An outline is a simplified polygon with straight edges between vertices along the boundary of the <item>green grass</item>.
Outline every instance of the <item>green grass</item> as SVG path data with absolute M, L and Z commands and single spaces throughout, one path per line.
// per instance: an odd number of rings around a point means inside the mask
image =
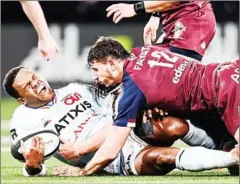
M 78 177 L 55 177 L 52 175 L 52 171 L 55 166 L 64 165 L 64 164 L 57 160 L 53 158 L 46 161 L 48 169 L 48 175 L 45 177 L 24 177 L 22 174 L 22 168 L 23 164 L 14 159 L 9 152 L 1 152 L 1 183 L 8 184 L 48 184 L 53 183 L 60 184 L 65 183 L 69 184 L 84 183 L 143 183 L 181 183 L 186 184 L 191 183 L 195 184 L 200 183 L 220 183 L 236 184 L 239 183 L 238 177 L 229 176 L 228 172 L 225 169 L 209 171 L 201 172 L 185 172 L 175 171 L 166 176 L 131 176 L 127 177 L 117 176 L 100 176 Z M 10 99 L 2 99 L 1 104 L 1 111 L 2 119 L 9 120 L 14 110 L 18 105 L 14 100 Z M 1 131 L 1 136 L 9 136 L 8 130 L 6 129 Z M 5 143 L 5 144 L 0 145 L 5 148 L 9 148 L 9 145 Z
M 129 177 L 117 176 L 108 176 L 104 175 L 100 176 L 76 177 L 56 177 L 51 174 L 53 167 L 60 165 L 64 165 L 55 159 L 52 158 L 46 162 L 49 171 L 47 177 L 26 177 L 22 176 L 22 163 L 15 160 L 7 153 L 2 153 L 1 156 L 2 163 L 1 174 L 2 183 L 11 184 L 9 183 L 22 184 L 31 184 L 42 183 L 46 184 L 51 183 L 107 183 L 185 183 L 238 183 L 238 177 L 229 176 L 228 172 L 225 169 L 221 170 L 208 171 L 195 173 L 191 172 L 183 172 L 175 171 L 166 176 L 133 176 Z
M 20 105 L 19 104 L 15 99 L 11 98 L 2 98 L 1 101 L 1 119 L 4 120 L 10 120 L 11 117 L 16 107 Z

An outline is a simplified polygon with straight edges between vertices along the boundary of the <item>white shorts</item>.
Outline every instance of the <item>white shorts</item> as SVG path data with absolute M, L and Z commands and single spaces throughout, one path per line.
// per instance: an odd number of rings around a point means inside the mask
M 130 134 L 127 139 L 127 140 L 119 154 L 117 158 L 108 166 L 104 169 L 106 172 L 114 174 L 125 175 L 138 175 L 135 168 L 135 159 L 142 149 L 146 147 L 148 144 L 143 141 L 135 135 L 133 131 L 132 130 Z

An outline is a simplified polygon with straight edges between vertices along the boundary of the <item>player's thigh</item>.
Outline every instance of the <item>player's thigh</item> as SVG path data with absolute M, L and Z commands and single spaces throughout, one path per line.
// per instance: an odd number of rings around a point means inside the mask
M 178 148 L 170 147 L 159 147 L 147 146 L 141 151 L 140 152 L 135 159 L 135 168 L 136 170 L 139 175 L 164 175 L 168 173 L 174 169 L 175 167 L 175 161 L 177 154 L 179 150 Z

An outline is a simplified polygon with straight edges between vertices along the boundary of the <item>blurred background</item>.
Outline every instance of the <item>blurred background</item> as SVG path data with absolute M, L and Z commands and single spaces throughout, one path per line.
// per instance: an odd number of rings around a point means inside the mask
M 124 44 L 126 48 L 130 49 L 135 46 L 142 45 L 143 41 L 142 37 L 143 33 L 143 29 L 150 16 L 146 14 L 140 15 L 130 19 L 123 19 L 120 23 L 116 25 L 112 22 L 112 18 L 107 18 L 105 9 L 110 5 L 116 3 L 116 1 L 101 2 L 97 1 L 67 1 L 59 2 L 53 1 L 40 3 L 53 36 L 60 46 L 60 54 L 56 59 L 50 62 L 44 61 L 37 49 L 37 35 L 34 29 L 22 10 L 20 3 L 18 1 L 14 2 L 1 2 L 2 8 L 1 54 L 1 80 L 10 68 L 20 65 L 28 67 L 38 72 L 48 80 L 53 87 L 60 87 L 70 82 L 79 81 L 87 83 L 92 83 L 91 74 L 89 69 L 86 65 L 86 59 L 89 49 L 94 42 L 97 36 L 112 36 L 119 39 Z M 238 57 L 238 46 L 239 6 L 239 1 L 213 1 L 212 4 L 215 14 L 217 22 L 217 27 L 216 34 L 208 50 L 203 59 L 204 63 L 228 60 Z M 2 90 L 2 96 L 6 96 Z

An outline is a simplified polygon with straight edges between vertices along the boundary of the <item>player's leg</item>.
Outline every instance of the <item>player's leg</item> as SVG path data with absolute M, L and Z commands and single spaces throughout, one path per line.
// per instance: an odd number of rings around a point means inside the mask
M 194 171 L 200 171 L 214 169 L 219 168 L 223 168 L 237 165 L 239 161 L 239 155 L 238 148 L 234 148 L 231 152 L 227 152 L 207 149 L 202 147 L 194 147 L 183 149 L 176 148 L 172 147 L 156 147 L 148 146 L 141 150 L 135 159 L 135 168 L 131 168 L 133 170 L 135 169 L 135 174 L 142 175 L 164 175 L 172 171 L 175 167 L 181 170 Z
M 216 150 L 211 150 L 206 148 L 200 147 L 191 147 L 193 148 L 188 148 L 184 150 L 179 151 L 176 158 L 176 167 L 181 170 L 194 171 L 199 171 L 208 170 L 212 169 L 229 167 L 236 166 L 239 162 L 239 155 L 238 148 L 235 148 L 231 150 L 231 152 L 220 151 Z
M 177 154 L 179 150 L 178 148 L 170 147 L 159 147 L 147 146 L 139 153 L 135 159 L 135 169 L 138 175 L 164 175 L 168 173 L 174 169 L 175 167 L 175 161 Z
M 158 110 L 154 109 L 152 111 L 148 111 L 147 118 L 152 117 L 149 121 L 143 120 L 143 114 L 140 114 L 137 120 L 138 121 L 137 126 L 134 131 L 142 139 L 148 143 L 155 146 L 171 146 L 175 140 L 181 139 L 187 144 L 191 146 L 202 146 L 213 149 L 215 146 L 214 142 L 211 137 L 209 137 L 205 131 L 192 125 L 185 120 L 179 118 L 168 116 L 162 116 L 159 108 L 157 113 L 156 111 Z

